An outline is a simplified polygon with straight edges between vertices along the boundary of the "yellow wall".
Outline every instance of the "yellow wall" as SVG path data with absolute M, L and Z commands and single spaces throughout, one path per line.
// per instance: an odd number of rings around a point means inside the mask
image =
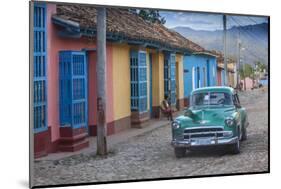
M 233 87 L 235 87 L 234 84 L 235 86 L 234 81 L 234 73 L 228 72 L 228 84 L 232 86 Z
M 114 44 L 113 47 L 113 100 L 114 121 L 131 115 L 130 88 L 130 64 L 129 60 L 130 54 L 130 46 L 123 44 Z M 147 56 L 147 108 L 149 111 L 150 105 L 150 72 L 149 57 L 149 53 L 152 53 L 152 106 L 160 106 L 164 98 L 164 57 L 163 53 L 150 50 L 146 48 Z M 182 63 L 183 57 L 179 55 L 176 57 L 176 61 L 179 62 L 179 76 L 177 80 L 177 85 L 181 87 L 179 87 L 179 98 L 183 98 L 183 82 Z
M 131 111 L 130 96 L 131 98 L 130 89 L 130 64 L 129 60 L 130 54 L 130 49 L 128 45 L 124 44 L 114 44 L 113 47 L 113 59 L 112 57 L 113 63 L 113 100 L 114 120 L 117 120 L 121 118 L 127 117 L 131 115 Z
M 183 72 L 183 55 L 177 54 L 176 55 L 176 82 L 177 90 L 176 88 L 177 99 L 183 99 L 184 97 L 184 89 Z
M 235 85 L 234 81 L 235 79 L 234 80 L 235 75 L 234 73 L 228 72 L 228 81 L 229 85 L 232 85 L 230 86 L 235 87 Z M 228 63 L 227 66 L 228 68 L 234 71 L 237 71 L 235 69 L 236 67 L 234 62 L 230 63 Z
M 163 100 L 164 98 L 164 57 L 163 53 L 159 52 L 156 52 L 152 54 L 152 84 L 153 82 L 152 90 L 153 98 L 152 96 L 153 102 L 153 106 L 159 106 Z
M 228 63 L 227 66 L 228 68 L 233 69 L 235 68 L 235 63 Z

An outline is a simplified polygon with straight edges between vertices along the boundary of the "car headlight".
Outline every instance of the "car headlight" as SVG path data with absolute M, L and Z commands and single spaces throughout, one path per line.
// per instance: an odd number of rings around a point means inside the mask
M 232 118 L 229 117 L 225 119 L 225 124 L 228 126 L 234 126 L 235 124 L 235 120 Z
M 172 127 L 173 129 L 177 129 L 180 128 L 180 123 L 176 121 L 173 121 L 172 123 Z

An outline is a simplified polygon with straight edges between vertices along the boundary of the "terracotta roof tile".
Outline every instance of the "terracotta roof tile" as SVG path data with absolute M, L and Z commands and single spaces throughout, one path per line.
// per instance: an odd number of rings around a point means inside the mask
M 167 28 L 161 24 L 157 23 L 153 23 L 146 21 L 137 15 L 132 13 L 128 9 L 118 8 L 107 8 L 107 32 L 113 33 L 115 35 L 121 36 L 125 36 L 130 39 L 139 40 L 143 40 L 161 44 L 166 45 L 172 48 L 180 49 L 184 49 L 193 52 L 203 52 L 206 50 L 197 44 L 187 39 L 178 33 L 174 31 Z M 57 5 L 57 15 L 52 15 L 62 19 L 79 23 L 80 28 L 95 29 L 96 27 L 96 21 L 97 13 L 96 8 L 92 6 L 78 5 Z

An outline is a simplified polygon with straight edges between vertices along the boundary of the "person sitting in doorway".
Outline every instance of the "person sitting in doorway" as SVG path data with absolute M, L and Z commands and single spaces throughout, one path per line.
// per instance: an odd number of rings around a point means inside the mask
M 173 120 L 173 111 L 171 107 L 169 102 L 169 98 L 168 95 L 165 95 L 164 100 L 162 102 L 161 108 L 163 113 L 167 116 L 168 120 L 174 121 Z

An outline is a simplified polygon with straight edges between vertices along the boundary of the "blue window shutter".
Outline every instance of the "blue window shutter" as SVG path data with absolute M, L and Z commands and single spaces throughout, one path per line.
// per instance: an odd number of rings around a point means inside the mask
M 60 103 L 60 123 L 62 126 L 65 125 L 71 125 L 72 121 L 72 86 L 71 82 L 72 84 L 71 57 L 71 52 L 67 51 L 61 51 L 59 54 L 59 75 Z
M 139 92 L 140 90 L 139 97 L 139 112 L 143 112 L 147 110 L 147 71 L 146 56 L 146 52 L 144 51 L 139 51 L 139 67 L 138 65 L 139 73 Z
M 136 51 L 131 51 L 130 54 L 130 66 L 131 84 L 131 110 L 133 111 L 137 111 L 139 107 L 138 98 L 139 94 L 138 79 L 139 75 L 138 68 L 138 52 Z
M 34 120 L 33 118 L 34 124 L 34 131 L 35 133 L 47 130 L 47 56 L 46 47 L 47 43 L 46 24 L 46 7 L 45 3 L 34 3 L 34 19 L 33 32 L 34 36 L 33 53 L 33 93 L 33 104 Z
M 62 51 L 59 53 L 60 65 L 59 77 L 60 79 L 60 122 L 61 126 L 70 126 L 74 128 L 78 128 L 82 127 L 87 126 L 88 114 L 87 103 L 88 105 L 87 88 L 87 65 L 86 56 L 85 52 L 75 51 Z
M 166 53 L 164 57 L 164 94 L 169 96 L 171 101 L 171 104 L 174 105 L 176 104 L 176 65 L 175 54 Z
M 170 54 L 168 53 L 167 52 L 164 56 L 164 94 L 168 96 L 170 96 L 169 92 L 170 90 L 170 81 L 169 83 L 170 77 Z
M 170 83 L 171 87 L 171 104 L 174 105 L 176 104 L 176 67 L 175 54 L 171 54 L 171 58 L 170 56 L 171 62 L 171 85 Z
M 130 64 L 131 84 L 131 110 L 134 111 L 143 112 L 147 110 L 147 71 L 146 56 L 146 52 L 144 51 L 138 51 L 132 50 L 130 53 Z
M 195 69 L 197 69 L 197 88 L 201 87 L 200 86 L 200 67 L 199 66 Z

